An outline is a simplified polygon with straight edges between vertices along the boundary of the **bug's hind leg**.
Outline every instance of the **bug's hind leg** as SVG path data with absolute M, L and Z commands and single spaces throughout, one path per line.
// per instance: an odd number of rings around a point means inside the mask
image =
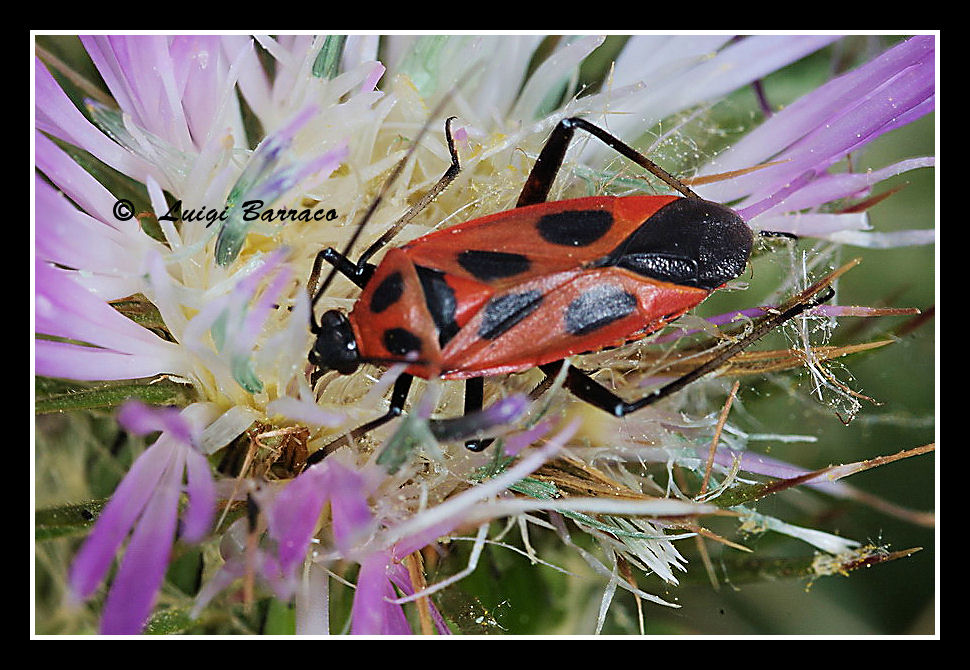
M 784 309 L 777 311 L 756 324 L 751 332 L 720 350 L 711 359 L 652 393 L 636 401 L 627 402 L 594 380 L 583 371 L 572 367 L 568 370 L 564 385 L 577 397 L 617 417 L 622 417 L 659 401 L 679 391 L 695 381 L 720 368 L 729 360 L 781 324 L 816 306 L 833 298 L 834 290 L 824 282 L 834 279 L 834 274 L 802 293 Z M 562 361 L 539 366 L 548 377 L 555 376 L 561 369 Z
M 582 129 L 630 160 L 639 165 L 687 197 L 699 198 L 689 187 L 639 152 L 606 131 L 583 119 L 573 117 L 561 120 L 553 131 L 540 153 L 520 194 L 516 207 L 520 207 L 545 202 L 555 179 L 562 165 L 564 157 L 576 129 Z
M 405 406 L 414 377 L 406 372 L 399 376 L 394 385 L 388 411 L 383 415 L 354 429 L 347 435 L 341 437 L 311 454 L 306 461 L 306 468 L 321 461 L 328 455 L 340 447 L 348 444 L 349 440 L 355 440 L 401 415 Z
M 484 403 L 484 377 L 467 378 L 465 388 L 464 413 L 467 414 L 481 411 Z M 491 439 L 466 440 L 465 447 L 469 450 L 475 452 L 480 452 L 487 448 L 494 440 Z
M 591 378 L 588 374 L 577 368 L 571 367 L 567 371 L 564 386 L 578 398 L 610 414 L 620 417 L 630 412 L 629 404 L 613 392 Z M 561 371 L 564 360 L 539 366 L 550 381 Z

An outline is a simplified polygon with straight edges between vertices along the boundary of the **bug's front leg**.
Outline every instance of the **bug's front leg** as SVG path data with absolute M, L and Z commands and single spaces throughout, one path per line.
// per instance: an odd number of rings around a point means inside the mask
M 370 264 L 358 266 L 332 247 L 328 247 L 317 253 L 307 285 L 308 291 L 315 302 L 321 291 L 317 287 L 323 263 L 327 262 L 341 274 L 360 288 L 364 288 L 374 271 L 374 266 Z
M 401 415 L 407 400 L 412 382 L 414 377 L 406 372 L 399 376 L 394 385 L 388 411 L 383 415 L 353 430 L 347 435 L 343 436 L 319 449 L 309 456 L 306 461 L 307 469 L 314 464 L 321 461 L 328 455 L 351 440 L 355 440 Z

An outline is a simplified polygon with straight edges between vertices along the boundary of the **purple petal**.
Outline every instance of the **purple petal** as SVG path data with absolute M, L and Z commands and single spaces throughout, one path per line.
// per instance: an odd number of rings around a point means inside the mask
M 361 84 L 360 91 L 365 92 L 376 90 L 377 84 L 386 71 L 385 67 L 380 63 L 375 63 L 369 74 L 363 83 Z
M 378 635 L 387 634 L 406 635 L 412 633 L 401 606 L 388 602 L 388 599 L 397 597 L 387 576 L 388 566 L 391 562 L 389 555 L 384 552 L 376 552 L 366 558 L 361 565 L 351 613 L 352 622 L 351 633 L 357 635 Z
M 414 594 L 415 590 L 412 584 L 409 572 L 403 564 L 395 561 L 388 566 L 388 574 L 391 581 L 406 597 Z M 430 598 L 427 601 L 431 616 L 434 621 L 439 634 L 446 635 L 450 635 L 451 631 L 444 619 Z M 410 630 L 406 634 L 410 634 Z
M 106 600 L 101 623 L 101 633 L 106 634 L 136 634 L 140 632 L 150 615 L 157 593 L 165 574 L 175 535 L 181 479 L 184 466 L 184 450 L 179 449 L 155 491 L 133 533 L 122 562 Z
M 740 457 L 741 461 L 740 467 L 743 471 L 767 476 L 779 479 L 790 479 L 806 474 L 810 471 L 764 455 L 749 451 L 734 451 L 727 449 L 721 449 L 716 452 L 714 462 L 723 467 L 728 468 L 732 467 L 734 458 Z M 845 497 L 850 489 L 848 485 L 839 481 L 817 481 L 806 485 L 819 490 L 838 497 Z M 698 453 L 702 458 L 706 458 L 707 448 L 698 449 Z
M 35 165 L 42 172 L 62 191 L 83 210 L 93 216 L 97 216 L 104 224 L 129 233 L 137 228 L 137 221 L 120 221 L 112 215 L 112 209 L 117 198 L 44 134 L 35 130 Z
M 529 429 L 515 434 L 504 439 L 504 454 L 507 456 L 515 456 L 523 449 L 532 444 L 545 435 L 554 427 L 554 420 L 546 419 Z
M 346 555 L 357 539 L 370 529 L 373 519 L 365 490 L 363 477 L 357 472 L 347 468 L 335 461 L 329 464 L 331 472 L 331 487 L 330 500 L 332 516 L 332 528 L 335 542 L 339 550 Z
M 82 36 L 81 40 L 122 110 L 132 115 L 137 124 L 184 151 L 194 148 L 182 105 L 183 92 L 179 91 L 175 76 L 173 59 L 169 50 L 169 38 L 165 36 L 143 35 L 139 36 Z
M 47 183 L 39 174 L 35 174 L 36 239 L 35 244 L 37 257 L 42 260 L 56 262 L 66 267 L 95 271 L 101 274 L 137 274 L 139 261 L 138 254 L 132 254 L 133 240 L 126 235 L 77 209 L 66 197 Z M 79 239 L 85 239 L 87 244 L 78 244 Z
M 934 39 L 930 37 L 916 37 L 890 49 L 875 59 L 852 71 L 827 83 L 796 101 L 761 124 L 758 128 L 719 157 L 717 163 L 718 170 L 732 170 L 756 165 L 769 159 L 817 127 L 820 121 L 839 113 L 857 102 L 861 91 L 867 91 L 890 79 L 913 63 L 927 57 L 931 58 L 934 50 Z
M 154 491 L 156 486 L 173 459 L 177 446 L 174 442 L 164 441 L 160 439 L 137 459 L 109 501 L 71 566 L 69 580 L 73 594 L 81 598 L 88 597 L 102 580 L 119 548 Z
M 294 568 L 305 556 L 330 489 L 331 475 L 326 462 L 307 470 L 288 484 L 284 490 L 274 499 L 269 512 L 269 532 L 278 544 L 278 552 L 281 569 L 286 573 L 291 573 Z
M 457 439 L 498 427 L 505 427 L 524 413 L 530 404 L 527 396 L 520 394 L 513 394 L 497 401 L 487 408 L 476 412 L 472 412 L 460 417 L 436 420 L 432 426 L 432 432 L 438 440 L 443 441 Z
M 209 532 L 212 526 L 216 507 L 216 495 L 215 484 L 208 461 L 199 453 L 193 450 L 186 450 L 186 461 L 188 506 L 182 517 L 181 537 L 184 541 L 192 543 L 201 541 Z
M 738 214 L 747 222 L 760 214 L 770 209 L 776 208 L 786 201 L 791 195 L 810 184 L 816 176 L 815 170 L 808 170 L 785 184 L 779 189 L 767 197 L 753 204 L 738 210 Z
M 257 339 L 269 317 L 275 310 L 282 292 L 287 288 L 293 273 L 284 265 L 272 278 L 266 287 L 262 290 L 259 298 L 247 313 L 241 331 L 235 335 L 234 349 L 238 352 L 251 353 Z
M 36 318 L 35 331 L 42 333 L 82 341 L 123 352 L 156 355 L 162 350 L 175 347 L 124 316 L 92 293 L 73 281 L 71 272 L 58 270 L 39 260 L 35 262 L 36 298 Z
M 202 147 L 212 134 L 221 131 L 226 124 L 222 121 L 227 113 L 232 116 L 224 120 L 241 129 L 242 123 L 237 104 L 225 105 L 227 88 L 234 87 L 234 72 L 227 56 L 223 51 L 220 38 L 215 36 L 191 35 L 173 37 L 169 48 L 174 66 L 177 87 L 181 93 L 181 105 L 185 113 L 190 133 L 197 147 Z M 241 140 L 240 133 L 232 133 L 237 141 Z M 235 103 L 235 95 L 230 99 Z
M 917 37 L 889 50 L 881 56 L 856 70 L 831 81 L 775 114 L 705 169 L 702 174 L 739 169 L 774 159 L 786 161 L 727 181 L 699 188 L 704 197 L 725 203 L 754 193 L 755 200 L 766 197 L 795 177 L 812 169 L 822 172 L 844 155 L 899 124 L 901 119 L 913 120 L 918 109 L 921 114 L 931 110 L 934 93 L 934 37 Z
M 693 36 L 679 36 L 662 44 L 665 51 L 650 66 L 662 75 L 644 80 L 642 91 L 610 104 L 609 125 L 611 132 L 618 137 L 632 139 L 642 134 L 643 128 L 673 114 L 710 100 L 714 100 L 763 77 L 786 65 L 794 62 L 838 39 L 838 35 L 796 36 L 759 35 L 744 38 L 715 52 L 716 38 L 710 42 Z M 583 153 L 587 159 L 608 157 L 608 149 L 596 143 L 591 143 Z M 633 80 L 632 68 L 627 67 L 627 80 Z M 710 199 L 725 203 L 729 199 L 719 199 L 705 195 Z M 684 52 L 688 67 L 681 59 Z M 686 52 L 679 50 L 682 43 Z
M 931 167 L 936 163 L 933 157 L 925 157 L 904 160 L 879 170 L 856 173 L 824 174 L 785 200 L 783 209 L 790 211 L 797 211 L 816 207 L 834 201 L 868 193 L 873 186 L 884 180 L 911 170 L 926 167 Z
M 169 356 L 130 354 L 46 340 L 35 340 L 35 374 L 49 377 L 84 380 L 122 380 L 149 377 L 164 373 L 179 373 L 182 368 L 172 363 L 173 358 Z
M 117 416 L 119 422 L 125 429 L 138 435 L 143 435 L 154 432 L 162 431 L 167 433 L 183 445 L 193 445 L 196 440 L 190 425 L 178 409 L 167 407 L 151 407 L 137 400 L 128 400 L 120 409 Z
M 86 150 L 103 162 L 121 172 L 139 181 L 144 181 L 151 172 L 147 164 L 122 148 L 90 123 L 65 94 L 39 59 L 35 59 L 35 94 L 36 128 Z

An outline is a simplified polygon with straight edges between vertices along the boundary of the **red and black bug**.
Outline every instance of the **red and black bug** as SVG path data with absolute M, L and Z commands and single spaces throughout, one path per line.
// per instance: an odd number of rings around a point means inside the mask
M 581 118 L 561 120 L 541 151 L 519 197 L 516 208 L 438 231 L 388 251 L 377 267 L 368 262 L 403 225 L 453 180 L 460 170 L 448 119 L 445 130 L 453 164 L 432 190 L 354 263 L 347 258 L 360 229 L 342 254 L 329 247 L 318 254 L 309 285 L 314 286 L 324 260 L 334 267 L 313 298 L 314 305 L 338 271 L 363 289 L 350 314 L 331 309 L 310 325 L 316 339 L 308 358 L 313 365 L 349 375 L 363 362 L 405 362 L 410 364 L 396 382 L 388 413 L 353 432 L 359 435 L 401 414 L 414 376 L 466 380 L 465 412 L 482 409 L 484 377 L 539 367 L 548 377 L 557 373 L 567 356 L 600 350 L 643 338 L 685 313 L 744 270 L 752 250 L 753 232 L 737 213 L 723 205 L 705 200 L 644 156 L 605 131 Z M 606 196 L 545 202 L 576 128 L 585 131 L 666 182 L 685 197 L 660 195 L 616 197 Z M 565 385 L 573 394 L 616 416 L 623 416 L 663 398 L 717 367 L 768 331 L 761 329 L 731 346 L 710 362 L 644 398 L 628 403 L 575 367 L 568 370 Z M 791 308 L 777 323 L 817 304 L 818 300 Z M 469 449 L 482 449 L 488 442 L 468 442 Z M 365 223 L 380 200 L 380 195 L 364 218 Z

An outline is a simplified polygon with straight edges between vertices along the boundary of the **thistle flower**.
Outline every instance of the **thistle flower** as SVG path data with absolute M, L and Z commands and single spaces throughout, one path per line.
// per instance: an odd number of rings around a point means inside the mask
M 306 362 L 311 343 L 307 278 L 319 249 L 343 246 L 381 189 L 386 189 L 356 248 L 372 244 L 434 184 L 451 160 L 440 126 L 453 113 L 462 175 L 404 227 L 396 242 L 514 206 L 522 182 L 550 130 L 564 117 L 583 116 L 683 173 L 704 198 L 731 204 L 753 229 L 789 233 L 808 241 L 800 255 L 789 245 L 782 277 L 744 307 L 705 320 L 692 315 L 638 346 L 590 356 L 593 365 L 620 374 L 637 371 L 622 387 L 648 386 L 678 373 L 658 365 L 668 358 L 703 359 L 692 333 L 742 327 L 837 265 L 842 245 L 877 248 L 932 244 L 932 229 L 874 231 L 868 216 L 873 187 L 898 174 L 932 166 L 932 157 L 908 158 L 866 173 L 843 169 L 845 156 L 933 111 L 935 92 L 935 37 L 905 40 L 775 112 L 723 151 L 701 147 L 666 155 L 671 145 L 694 141 L 693 129 L 727 95 L 837 41 L 833 36 L 636 36 L 627 41 L 592 93 L 576 87 L 579 68 L 605 47 L 603 37 L 561 38 L 550 47 L 541 37 L 284 36 L 84 37 L 80 39 L 109 96 L 46 50 L 35 64 L 36 121 L 35 372 L 47 378 L 104 382 L 43 400 L 63 409 L 114 394 L 151 400 L 153 390 L 178 388 L 180 411 L 124 405 L 117 420 L 131 434 L 162 433 L 131 466 L 75 558 L 68 581 L 76 598 L 92 597 L 128 539 L 101 614 L 103 633 L 135 633 L 172 613 L 180 631 L 203 625 L 214 601 L 233 602 L 241 588 L 245 619 L 257 591 L 296 604 L 295 632 L 334 633 L 332 583 L 354 587 L 345 629 L 358 634 L 448 633 L 461 627 L 443 597 L 470 576 L 488 545 L 525 555 L 538 569 L 576 572 L 539 553 L 530 534 L 553 535 L 599 577 L 603 595 L 585 630 L 603 631 L 617 590 L 660 607 L 677 607 L 669 589 L 687 575 L 686 541 L 744 548 L 707 527 L 707 520 L 729 508 L 742 532 L 790 535 L 831 557 L 826 572 L 901 556 L 846 537 L 783 520 L 756 508 L 758 498 L 798 484 L 926 521 L 835 480 L 873 464 L 820 473 L 745 450 L 758 437 L 729 421 L 721 381 L 711 380 L 604 430 L 556 385 L 539 399 L 526 397 L 540 377 L 525 373 L 490 383 L 486 411 L 459 418 L 460 386 L 431 380 L 398 423 L 366 435 L 352 430 L 385 413 L 385 395 L 404 365 L 319 378 Z M 844 415 L 856 416 L 863 396 L 824 365 L 851 348 L 826 346 L 838 319 L 898 312 L 836 303 L 817 308 L 788 330 L 793 353 L 778 353 L 762 370 L 807 366 L 817 395 Z M 655 192 L 629 165 L 597 142 L 577 142 L 549 198 Z M 205 540 L 202 586 L 152 613 L 172 551 Z M 466 566 L 432 581 L 424 563 L 463 539 L 472 543 Z M 356 293 L 336 282 L 315 309 L 349 308 Z M 482 431 L 498 439 L 491 450 L 477 456 L 462 449 L 463 440 Z M 490 525 L 503 519 L 520 530 L 521 548 L 504 541 Z M 732 361 L 734 375 L 758 368 L 749 358 Z M 183 487 L 189 502 L 176 533 Z M 388 182 L 388 173 L 406 157 L 399 176 Z M 774 433 L 778 441 L 815 438 Z

